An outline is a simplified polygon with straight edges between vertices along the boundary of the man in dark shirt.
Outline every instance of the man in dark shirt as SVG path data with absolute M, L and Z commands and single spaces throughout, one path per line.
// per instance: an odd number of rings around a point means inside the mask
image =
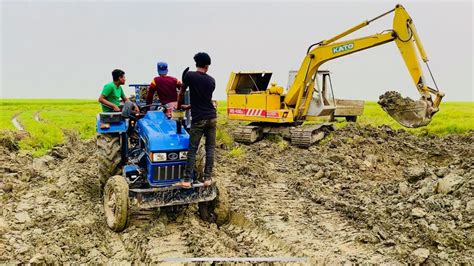
M 214 162 L 214 153 L 216 141 L 216 130 L 217 118 L 216 111 L 212 99 L 212 95 L 215 88 L 215 82 L 214 78 L 207 74 L 208 69 L 211 62 L 210 56 L 206 53 L 197 53 L 194 57 L 196 64 L 196 71 L 188 71 L 183 78 L 183 85 L 179 95 L 183 95 L 187 88 L 190 87 L 190 104 L 192 120 L 190 131 L 190 142 L 187 157 L 187 163 L 182 184 L 183 187 L 191 187 L 192 177 L 195 161 L 196 154 L 199 146 L 200 141 L 203 135 L 205 136 L 206 161 L 204 173 L 204 185 L 208 186 L 212 184 L 212 170 Z
M 156 92 L 162 105 L 166 106 L 166 115 L 171 118 L 172 111 L 176 108 L 177 104 L 177 96 L 178 90 L 181 86 L 181 82 L 175 78 L 167 75 L 168 71 L 168 67 L 167 63 L 163 62 L 159 62 L 157 65 L 157 69 L 159 76 L 155 77 L 152 81 L 149 87 L 146 99 L 146 105 L 152 104 L 154 95 Z

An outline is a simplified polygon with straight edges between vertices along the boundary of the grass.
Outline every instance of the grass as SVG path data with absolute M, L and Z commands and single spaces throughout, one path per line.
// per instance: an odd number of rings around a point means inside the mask
M 232 157 L 240 157 L 244 155 L 245 154 L 245 150 L 241 147 L 243 146 L 237 146 L 233 148 L 229 151 L 229 156 Z
M 95 116 L 100 111 L 100 107 L 97 101 L 91 100 L 8 100 L 2 99 L 0 102 L 0 110 L 1 116 L 0 129 L 5 129 L 16 130 L 11 121 L 12 117 L 16 114 L 19 114 L 17 119 L 29 134 L 30 136 L 21 140 L 19 144 L 20 148 L 31 152 L 33 156 L 39 156 L 43 155 L 54 146 L 63 142 L 64 138 L 63 129 L 71 129 L 76 130 L 83 139 L 89 139 L 95 135 Z M 36 112 L 40 118 L 40 122 L 35 120 Z
M 451 134 L 464 134 L 471 130 L 474 130 L 474 102 L 443 102 L 440 107 L 440 111 L 435 114 L 430 124 L 424 127 L 416 128 L 405 128 L 399 124 L 379 107 L 379 106 L 376 102 L 366 101 L 365 103 L 363 115 L 358 117 L 357 123 L 363 125 L 369 125 L 376 126 L 387 125 L 395 129 L 403 129 L 414 134 L 421 135 L 426 135 L 430 134 L 439 136 L 443 136 Z M 337 118 L 336 125 L 337 128 L 345 127 L 347 123 L 344 118 Z M 305 122 L 305 124 L 309 124 L 318 123 L 324 121 L 322 118 L 320 121 L 312 122 Z
M 462 134 L 474 129 L 474 102 L 445 102 L 441 103 L 440 110 L 433 118 L 431 123 L 428 126 L 414 129 L 407 129 L 397 123 L 380 108 L 376 102 L 366 102 L 363 116 L 358 118 L 358 122 L 362 124 L 369 124 L 377 126 L 385 124 L 395 129 L 405 129 L 411 133 L 420 134 L 431 134 L 443 136 L 450 134 Z
M 19 116 L 18 119 L 22 125 L 29 133 L 30 137 L 22 139 L 19 143 L 20 148 L 26 150 L 31 150 L 34 157 L 35 156 L 40 156 L 44 154 L 53 147 L 58 144 L 64 142 L 64 137 L 61 128 L 54 124 L 48 123 L 37 122 L 34 117 L 36 111 L 34 110 L 23 111 Z
M 20 111 L 14 108 L 9 110 L 10 109 L 3 108 L 3 106 L 0 106 L 0 111 L 1 109 L 0 116 L 0 129 L 7 129 L 14 130 L 15 128 L 11 121 L 12 117 L 17 113 Z
M 217 108 L 218 118 L 218 125 L 216 135 L 216 141 L 219 146 L 224 147 L 227 149 L 231 148 L 233 145 L 233 140 L 229 132 L 232 127 L 229 122 L 227 118 L 227 109 L 226 102 L 224 101 L 219 101 L 218 104 Z
M 101 110 L 96 100 L 20 100 L 0 99 L 0 129 L 16 130 L 11 122 L 13 116 L 18 114 L 18 120 L 29 133 L 30 137 L 21 140 L 19 144 L 22 149 L 31 151 L 34 156 L 41 156 L 54 146 L 64 141 L 64 129 L 76 130 L 83 140 L 91 138 L 95 135 L 95 116 Z M 416 129 L 404 129 L 415 134 L 433 134 L 437 135 L 462 134 L 474 129 L 474 102 L 443 102 L 439 111 L 428 126 Z M 235 147 L 229 131 L 239 123 L 227 120 L 226 107 L 226 101 L 219 101 L 218 106 L 218 118 L 217 143 L 222 147 L 226 147 L 232 156 L 241 156 L 244 151 L 241 147 Z M 363 116 L 358 118 L 358 124 L 378 126 L 386 124 L 396 129 L 404 128 L 399 125 L 380 108 L 376 102 L 366 102 Z M 348 124 L 342 119 L 338 119 L 336 127 L 343 127 Z M 285 147 L 287 143 L 277 138 L 275 142 Z M 34 119 L 35 113 L 39 113 L 40 123 Z

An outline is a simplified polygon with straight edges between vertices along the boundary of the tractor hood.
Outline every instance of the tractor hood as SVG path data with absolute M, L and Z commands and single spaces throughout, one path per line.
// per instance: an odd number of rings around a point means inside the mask
M 189 135 L 183 127 L 181 135 L 176 133 L 176 121 L 169 119 L 160 111 L 148 111 L 144 118 L 138 120 L 138 132 L 141 138 L 146 141 L 147 150 L 151 152 L 185 150 L 187 150 L 189 145 Z

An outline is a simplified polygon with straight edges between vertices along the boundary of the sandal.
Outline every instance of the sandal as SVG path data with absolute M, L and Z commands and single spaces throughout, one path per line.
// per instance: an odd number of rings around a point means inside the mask
M 208 186 L 212 185 L 213 182 L 212 178 L 208 177 L 209 178 L 205 178 L 204 181 L 204 186 Z
M 186 188 L 192 188 L 192 180 L 190 179 L 182 179 L 180 183 L 181 187 Z

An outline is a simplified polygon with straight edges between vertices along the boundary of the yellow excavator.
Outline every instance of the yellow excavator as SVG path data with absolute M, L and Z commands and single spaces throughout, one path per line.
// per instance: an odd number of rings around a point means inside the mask
M 302 147 L 307 147 L 323 137 L 326 130 L 333 126 L 329 123 L 302 126 L 303 122 L 314 120 L 319 117 L 334 115 L 336 108 L 336 99 L 328 100 L 326 94 L 327 88 L 328 72 L 319 69 L 322 64 L 331 60 L 394 41 L 398 48 L 415 85 L 421 97 L 417 102 L 407 98 L 402 98 L 398 92 L 388 92 L 381 96 L 379 104 L 392 118 L 405 127 L 418 127 L 425 126 L 430 123 L 433 116 L 439 109 L 440 103 L 444 95 L 438 88 L 428 65 L 428 58 L 411 18 L 402 5 L 396 5 L 395 8 L 372 19 L 363 22 L 329 39 L 321 41 L 310 46 L 302 63 L 286 93 L 283 87 L 273 84 L 268 86 L 272 73 L 266 72 L 232 72 L 226 88 L 227 94 L 227 111 L 229 119 L 252 122 L 247 125 L 240 126 L 234 132 L 234 139 L 239 142 L 246 143 L 252 143 L 260 139 L 265 134 L 282 134 L 291 139 L 292 144 Z M 370 36 L 342 41 L 338 40 L 391 13 L 394 13 L 393 28 Z M 420 56 L 427 66 L 436 89 L 426 86 L 419 60 Z

